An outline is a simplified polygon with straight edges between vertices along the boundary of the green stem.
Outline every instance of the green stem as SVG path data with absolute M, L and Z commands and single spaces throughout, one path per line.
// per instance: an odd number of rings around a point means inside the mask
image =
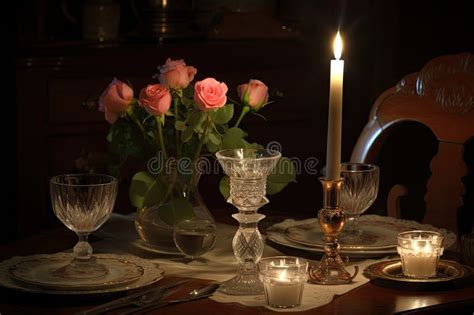
M 235 125 L 234 126 L 234 127 L 238 127 L 242 120 L 245 115 L 250 111 L 250 107 L 248 106 L 244 106 L 242 109 L 241 113 Z
M 191 165 L 193 172 L 191 176 L 190 180 L 188 184 L 188 188 L 186 192 L 187 197 L 188 196 L 190 192 L 190 188 L 193 187 L 193 183 L 197 174 L 197 170 L 195 167 L 195 165 L 200 156 L 201 151 L 204 144 L 204 139 L 206 138 L 210 124 L 211 124 L 211 120 L 208 114 L 206 114 L 206 122 L 196 151 L 192 161 Z
M 148 138 L 148 136 L 142 124 L 141 124 L 133 111 L 133 103 L 131 103 L 127 110 L 127 114 L 142 132 L 145 139 L 146 141 Z
M 206 114 L 206 121 L 199 143 L 193 159 L 192 161 L 192 165 L 194 165 L 197 160 L 200 156 L 201 151 L 204 143 L 205 138 L 206 138 L 211 121 L 208 114 Z
M 166 148 L 164 144 L 162 126 L 162 121 L 160 116 L 155 116 L 156 121 L 157 125 L 158 134 L 158 138 L 163 154 L 165 160 L 169 159 L 168 158 Z
M 180 135 L 179 130 L 176 130 L 175 128 L 176 140 L 176 157 L 178 160 L 181 153 L 180 150 L 181 152 L 180 143 L 179 145 Z M 174 109 L 175 121 L 178 121 L 179 119 L 178 115 L 179 113 L 179 108 L 178 110 L 179 102 L 178 96 L 173 98 Z

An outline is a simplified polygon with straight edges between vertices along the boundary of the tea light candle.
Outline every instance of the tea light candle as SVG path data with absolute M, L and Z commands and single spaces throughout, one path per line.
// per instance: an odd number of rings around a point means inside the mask
M 308 264 L 306 260 L 301 258 L 281 256 L 282 257 L 272 257 L 262 259 L 259 263 L 259 275 L 264 287 L 265 297 L 267 305 L 277 308 L 292 308 L 300 305 L 304 288 L 304 284 L 307 279 L 307 272 Z
M 436 276 L 439 258 L 442 254 L 444 248 L 442 247 L 443 237 L 440 233 L 429 231 L 408 231 L 408 232 L 399 233 L 397 250 L 401 258 L 403 272 L 405 276 L 416 278 L 427 278 Z

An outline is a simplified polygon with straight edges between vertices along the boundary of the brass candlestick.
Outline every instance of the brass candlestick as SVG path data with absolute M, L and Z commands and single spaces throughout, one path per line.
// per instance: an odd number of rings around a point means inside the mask
M 329 180 L 325 178 L 319 178 L 323 188 L 323 208 L 318 211 L 318 221 L 324 234 L 325 248 L 325 253 L 318 265 L 312 265 L 309 269 L 309 277 L 311 282 L 321 284 L 345 284 L 351 282 L 358 272 L 358 266 L 355 266 L 355 273 L 352 275 L 345 269 L 343 260 L 339 254 L 339 250 L 340 246 L 337 239 L 337 235 L 343 228 L 345 221 L 345 215 L 343 210 L 340 206 L 340 196 L 343 180 Z

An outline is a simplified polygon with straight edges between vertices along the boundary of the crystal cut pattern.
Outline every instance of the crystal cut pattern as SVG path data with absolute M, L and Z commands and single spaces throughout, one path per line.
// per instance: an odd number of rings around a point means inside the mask
M 281 155 L 278 151 L 259 149 L 231 149 L 217 152 L 216 155 L 225 172 L 230 178 L 230 196 L 227 201 L 233 204 L 240 212 L 231 216 L 239 222 L 239 228 L 235 235 L 232 243 L 234 255 L 239 263 L 239 267 L 236 276 L 221 285 L 220 291 L 232 295 L 254 295 L 263 294 L 263 287 L 258 277 L 256 266 L 263 253 L 264 243 L 257 224 L 266 216 L 256 213 L 259 208 L 269 202 L 265 196 L 266 190 L 266 179 L 275 166 Z

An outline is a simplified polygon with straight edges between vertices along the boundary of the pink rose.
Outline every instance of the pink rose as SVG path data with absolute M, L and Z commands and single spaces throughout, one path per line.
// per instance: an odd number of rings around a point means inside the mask
M 227 94 L 228 89 L 226 84 L 222 82 L 219 82 L 213 78 L 207 78 L 203 80 L 196 82 L 194 89 L 194 100 L 197 107 L 201 110 L 206 112 L 217 109 L 225 105 L 227 101 L 226 92 Z
M 152 115 L 157 116 L 161 116 L 165 114 L 169 110 L 172 100 L 171 95 L 169 91 L 165 86 L 158 84 L 148 85 L 140 91 L 139 98 L 140 103 L 144 107 L 146 111 Z
M 121 113 L 126 112 L 128 108 L 131 103 L 134 94 L 132 89 L 126 84 L 115 78 L 114 78 L 100 97 L 99 102 L 99 110 L 105 112 L 105 119 L 112 125 L 118 118 Z
M 268 101 L 268 87 L 262 82 L 258 80 L 251 79 L 248 84 L 243 84 L 238 86 L 237 91 L 238 89 L 238 94 L 243 104 L 251 107 L 256 110 L 258 110 L 265 105 Z
M 161 84 L 166 85 L 173 89 L 185 89 L 194 78 L 197 72 L 197 69 L 191 66 L 187 66 L 183 60 L 171 60 L 169 57 L 165 63 L 166 64 L 158 67 L 160 71 L 159 79 Z

